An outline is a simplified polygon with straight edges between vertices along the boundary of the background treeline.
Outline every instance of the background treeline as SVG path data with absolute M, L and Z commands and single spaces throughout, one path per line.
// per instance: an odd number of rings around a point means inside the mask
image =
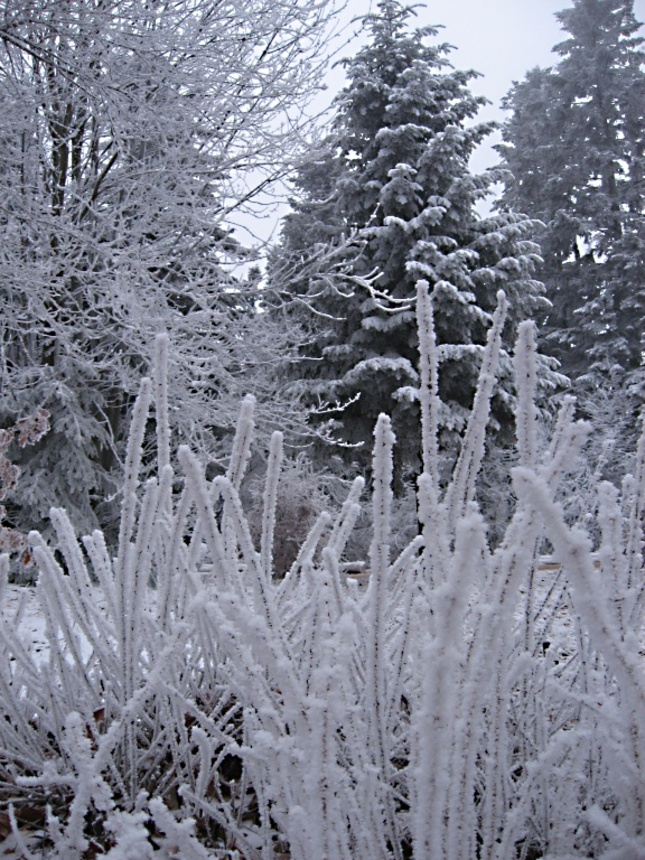
M 171 333 L 171 426 L 177 442 L 188 441 L 208 459 L 214 474 L 225 470 L 238 403 L 249 391 L 258 398 L 258 472 L 262 472 L 270 432 L 280 426 L 298 457 L 295 472 L 324 489 L 359 472 L 369 478 L 372 432 L 379 412 L 391 414 L 396 435 L 395 492 L 405 500 L 420 463 L 414 296 L 419 277 L 431 285 L 439 350 L 441 456 L 446 477 L 460 448 L 498 289 L 504 289 L 510 304 L 503 342 L 502 371 L 494 396 L 480 500 L 494 520 L 509 516 L 497 474 L 509 451 L 516 395 L 508 355 L 520 321 L 531 318 L 539 325 L 539 409 L 553 414 L 553 396 L 572 385 L 583 413 L 596 417 L 599 467 L 611 477 L 634 442 L 635 421 L 642 399 L 642 289 L 645 260 L 644 148 L 645 74 L 633 3 L 622 0 L 579 0 L 558 16 L 565 34 L 552 68 L 532 70 L 507 96 L 500 166 L 475 176 L 468 165 L 472 152 L 494 128 L 475 119 L 483 100 L 468 89 L 475 72 L 455 70 L 436 27 L 414 28 L 415 9 L 395 0 L 384 0 L 362 21 L 363 47 L 345 63 L 346 82 L 325 125 L 310 119 L 306 106 L 321 80 L 336 11 L 329 2 L 235 3 L 51 2 L 6 4 L 0 28 L 0 96 L 3 120 L 0 153 L 1 292 L 0 421 L 6 428 L 43 406 L 51 415 L 51 429 L 35 447 L 11 454 L 24 471 L 8 505 L 8 523 L 17 529 L 45 528 L 50 505 L 65 505 L 80 529 L 114 528 L 129 410 L 157 332 Z M 282 179 L 292 180 L 293 199 L 263 276 L 234 234 L 236 213 L 267 205 Z

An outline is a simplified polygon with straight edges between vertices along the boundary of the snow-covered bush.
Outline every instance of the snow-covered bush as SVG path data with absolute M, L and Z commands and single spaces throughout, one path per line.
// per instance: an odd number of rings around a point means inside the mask
M 589 428 L 573 419 L 573 403 L 566 401 L 550 442 L 540 445 L 534 401 L 536 355 L 531 324 L 521 325 L 515 358 L 518 381 L 517 461 L 510 477 L 517 503 L 502 541 L 492 551 L 475 497 L 505 310 L 503 294 L 490 331 L 472 414 L 450 485 L 442 492 L 439 478 L 437 357 L 428 287 L 421 281 L 418 294 L 423 470 L 418 479 L 418 533 L 398 554 L 392 553 L 392 453 L 395 442 L 388 417 L 380 416 L 375 432 L 369 584 L 364 589 L 344 576 L 345 548 L 359 514 L 364 481 L 358 477 L 338 515 L 320 514 L 284 579 L 273 578 L 277 491 L 282 455 L 281 435 L 273 436 L 263 497 L 262 534 L 256 550 L 239 493 L 253 438 L 253 401 L 245 400 L 227 474 L 209 483 L 196 457 L 183 446 L 172 466 L 162 339 L 154 384 L 144 380 L 135 410 L 126 469 L 118 554 L 110 559 L 100 532 L 78 541 L 63 511 L 51 511 L 61 556 L 35 533 L 30 537 L 40 570 L 37 594 L 47 631 L 46 653 L 36 653 L 21 637 L 20 617 L 0 629 L 4 655 L 0 668 L 0 792 L 6 809 L 7 850 L 23 858 L 150 857 L 345 860 L 550 857 L 642 858 L 645 854 L 645 781 L 642 517 L 645 498 L 645 441 L 641 440 L 633 475 L 626 475 L 620 491 L 602 481 L 596 486 L 599 544 L 595 550 L 585 529 L 568 525 L 557 496 L 571 460 L 580 453 Z M 158 425 L 158 476 L 138 487 L 139 452 L 153 391 Z M 548 564 L 538 555 L 546 538 L 557 560 Z

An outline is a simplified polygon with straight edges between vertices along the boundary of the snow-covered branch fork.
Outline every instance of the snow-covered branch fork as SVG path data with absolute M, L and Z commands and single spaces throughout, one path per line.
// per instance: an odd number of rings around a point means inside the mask
M 342 574 L 346 545 L 359 512 L 364 481 L 358 477 L 341 511 L 319 517 L 285 579 L 273 577 L 272 558 L 282 439 L 274 434 L 264 497 L 263 533 L 256 548 L 238 493 L 253 440 L 253 400 L 244 401 L 227 475 L 210 482 L 188 448 L 178 450 L 178 472 L 172 464 L 166 409 L 165 340 L 159 339 L 154 381 L 144 380 L 134 412 L 126 469 L 118 553 L 112 559 L 99 532 L 78 540 L 64 511 L 51 511 L 58 547 L 30 535 L 40 574 L 36 592 L 47 633 L 46 653 L 36 653 L 22 636 L 20 616 L 0 629 L 4 657 L 0 665 L 0 788 L 6 849 L 23 858 L 215 858 L 347 860 L 575 857 L 642 858 L 645 854 L 645 683 L 642 634 L 643 599 L 642 517 L 645 500 L 645 441 L 620 490 L 598 481 L 593 534 L 567 522 L 557 496 L 566 490 L 567 470 L 584 445 L 588 427 L 573 418 L 573 403 L 566 400 L 549 443 L 540 447 L 535 404 L 535 352 L 532 324 L 522 324 L 516 351 L 518 465 L 509 476 L 517 502 L 504 539 L 492 550 L 474 498 L 506 309 L 503 294 L 490 332 L 468 430 L 449 487 L 439 482 L 437 359 L 428 286 L 421 281 L 418 294 L 424 471 L 418 482 L 419 534 L 396 559 L 390 555 L 390 529 L 393 434 L 385 415 L 376 425 L 369 585 L 363 590 Z M 157 409 L 158 475 L 139 487 L 141 444 L 153 399 Z M 562 565 L 556 570 L 538 570 L 546 538 Z

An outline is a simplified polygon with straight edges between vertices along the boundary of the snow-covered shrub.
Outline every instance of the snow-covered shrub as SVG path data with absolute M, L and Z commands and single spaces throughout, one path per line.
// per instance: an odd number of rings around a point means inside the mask
M 347 580 L 340 566 L 362 503 L 363 481 L 357 477 L 338 515 L 319 514 L 284 579 L 273 578 L 282 436 L 273 436 L 263 497 L 262 532 L 256 549 L 239 493 L 252 442 L 253 400 L 244 401 L 227 475 L 208 481 L 196 457 L 183 446 L 172 465 L 161 340 L 155 383 L 143 382 L 131 432 L 117 556 L 110 559 L 100 532 L 78 541 L 63 511 L 51 512 L 64 564 L 37 534 L 30 536 L 41 573 L 37 591 L 47 631 L 47 654 L 37 654 L 21 639 L 19 619 L 0 628 L 4 657 L 0 665 L 0 786 L 15 857 L 86 858 L 105 852 L 110 859 L 157 857 L 319 860 L 443 860 L 447 858 L 640 858 L 645 856 L 645 780 L 642 517 L 645 500 L 645 438 L 620 491 L 605 482 L 596 485 L 597 552 L 583 528 L 570 526 L 556 495 L 589 430 L 566 400 L 549 443 L 540 444 L 534 403 L 535 355 L 532 325 L 521 325 L 515 359 L 518 379 L 517 462 L 510 477 L 517 502 L 505 534 L 492 550 L 475 499 L 506 303 L 500 294 L 470 419 L 450 485 L 442 491 L 437 436 L 439 404 L 431 300 L 423 281 L 418 291 L 423 470 L 417 487 L 418 533 L 400 552 L 393 552 L 392 431 L 388 417 L 379 417 L 374 445 L 368 587 Z M 158 407 L 158 476 L 138 487 L 139 453 L 153 388 Z M 557 559 L 548 565 L 538 554 L 547 538 Z

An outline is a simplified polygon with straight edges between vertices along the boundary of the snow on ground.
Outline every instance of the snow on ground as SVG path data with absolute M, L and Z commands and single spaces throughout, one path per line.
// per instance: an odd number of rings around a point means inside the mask
M 25 647 L 34 657 L 37 663 L 43 662 L 47 659 L 48 649 L 45 620 L 40 609 L 40 603 L 34 587 L 7 585 L 3 597 L 1 609 L 4 622 L 19 634 L 19 639 Z
M 17 626 L 19 640 L 34 658 L 35 664 L 41 664 L 48 659 L 48 646 L 45 620 L 42 613 L 36 588 L 32 586 L 7 585 L 0 600 L 0 612 L 5 622 L 15 631 Z M 549 610 L 555 610 L 548 636 L 556 641 L 569 652 L 575 648 L 575 626 L 570 614 L 570 607 L 561 601 L 562 588 L 564 584 L 560 565 L 548 559 L 542 561 L 538 569 L 533 607 L 549 614 Z M 365 588 L 369 581 L 369 571 L 361 569 L 360 573 L 348 572 L 347 581 Z M 94 605 L 99 608 L 105 604 L 101 588 L 93 588 L 95 595 Z M 521 599 L 517 609 L 518 621 L 526 605 L 525 600 Z M 87 646 L 82 656 L 89 657 L 91 652 Z M 82 634 L 77 630 L 82 642 Z M 149 596 L 153 598 L 154 592 Z

